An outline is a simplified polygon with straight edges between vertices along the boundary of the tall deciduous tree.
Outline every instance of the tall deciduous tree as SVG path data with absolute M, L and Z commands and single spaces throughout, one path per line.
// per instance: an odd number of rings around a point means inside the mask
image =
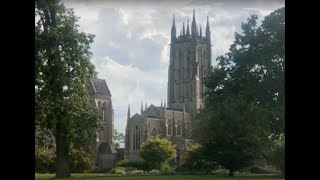
M 234 42 L 225 56 L 218 57 L 219 64 L 208 77 L 206 81 L 207 92 L 206 97 L 206 106 L 198 115 L 193 134 L 206 151 L 204 152 L 210 160 L 217 162 L 229 170 L 232 176 L 234 171 L 252 164 L 253 160 L 263 153 L 264 147 L 273 139 L 284 133 L 284 39 L 285 9 L 281 8 L 273 12 L 263 20 L 261 26 L 257 28 L 257 15 L 252 15 L 247 22 L 242 24 L 243 34 L 236 33 Z
M 56 173 L 56 178 L 61 178 L 70 176 L 70 169 L 68 153 L 71 144 L 82 146 L 78 143 L 85 143 L 81 145 L 87 146 L 94 136 L 94 132 L 97 127 L 97 114 L 94 108 L 89 104 L 86 86 L 89 79 L 95 77 L 96 74 L 94 66 L 90 61 L 91 54 L 90 49 L 90 45 L 93 41 L 94 36 L 77 30 L 78 26 L 77 23 L 78 19 L 75 15 L 72 9 L 66 9 L 60 0 L 37 0 L 35 4 L 35 17 L 36 21 L 35 32 L 35 115 L 36 127 L 38 131 L 46 132 L 44 131 L 52 132 L 55 138 L 57 160 Z

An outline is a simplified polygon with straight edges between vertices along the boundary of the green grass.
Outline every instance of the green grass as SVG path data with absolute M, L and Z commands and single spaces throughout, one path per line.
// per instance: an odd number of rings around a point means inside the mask
M 150 180 L 148 179 L 155 180 L 257 180 L 284 180 L 284 178 L 273 177 L 259 176 L 243 176 L 229 177 L 213 176 L 207 175 L 209 176 L 201 175 L 184 175 L 162 176 L 122 176 L 114 177 L 117 175 L 109 174 L 72 174 L 71 178 L 59 179 L 60 180 Z M 54 175 L 52 174 L 35 174 L 36 180 L 46 180 L 53 179 Z

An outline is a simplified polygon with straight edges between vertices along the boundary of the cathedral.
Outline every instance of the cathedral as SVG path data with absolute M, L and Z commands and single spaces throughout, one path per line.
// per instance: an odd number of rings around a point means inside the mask
M 190 129 L 191 121 L 191 116 L 199 109 L 203 107 L 204 103 L 204 93 L 205 89 L 203 80 L 211 69 L 211 36 L 208 17 L 205 32 L 205 36 L 203 36 L 201 27 L 198 29 L 195 16 L 195 12 L 193 9 L 193 17 L 190 30 L 188 21 L 185 29 L 184 22 L 179 36 L 176 35 L 176 31 L 175 16 L 173 16 L 173 21 L 171 29 L 170 60 L 168 71 L 168 83 L 167 96 L 168 102 L 161 103 L 160 107 L 152 104 L 149 107 L 141 105 L 141 110 L 140 114 L 137 113 L 131 116 L 130 111 L 130 104 L 128 108 L 127 123 L 125 133 L 125 142 L 124 159 L 134 160 L 141 159 L 140 154 L 140 147 L 144 141 L 150 137 L 158 135 L 161 137 L 167 138 L 173 142 L 176 146 L 177 156 L 174 163 L 178 163 L 181 159 L 181 153 L 185 151 L 192 142 Z

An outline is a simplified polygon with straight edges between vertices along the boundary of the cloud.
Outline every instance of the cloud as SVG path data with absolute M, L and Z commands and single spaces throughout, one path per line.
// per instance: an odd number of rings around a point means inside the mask
M 167 78 L 166 73 L 168 69 L 160 67 L 148 70 L 142 70 L 138 67 L 133 64 L 125 65 L 119 63 L 115 60 L 108 56 L 107 56 L 102 59 L 98 60 L 98 64 L 97 69 L 99 72 L 99 78 L 105 78 L 110 90 L 112 94 L 112 99 L 114 107 L 115 113 L 115 128 L 119 130 L 119 129 L 124 130 L 126 123 L 126 116 L 128 104 L 131 104 L 131 109 L 132 115 L 137 112 L 140 112 L 141 101 L 147 101 L 149 105 L 153 102 L 156 106 L 160 104 L 160 99 L 158 102 L 158 98 L 162 99 L 166 99 L 166 86 Z
M 196 12 L 196 19 L 198 27 L 202 26 L 202 34 L 204 35 L 208 15 L 211 30 L 212 48 L 213 53 L 212 58 L 213 65 L 218 64 L 215 60 L 217 57 L 226 53 L 234 39 L 234 32 L 242 32 L 241 25 L 252 14 L 258 14 L 260 22 L 264 16 L 277 9 L 284 6 L 284 1 L 280 0 L 268 1 L 230 1 L 214 0 L 158 1 L 99 1 L 77 0 L 63 0 L 67 8 L 74 8 L 75 14 L 81 17 L 79 22 L 80 26 L 79 30 L 96 35 L 95 41 L 90 48 L 93 54 L 92 61 L 95 65 L 100 77 L 106 80 L 112 94 L 112 98 L 114 107 L 115 123 L 115 128 L 123 134 L 126 126 L 128 104 L 131 103 L 131 114 L 140 113 L 141 101 L 148 102 L 148 106 L 152 103 L 159 106 L 161 99 L 166 99 L 167 95 L 167 75 L 170 50 L 170 33 L 172 22 L 173 14 L 175 14 L 177 33 L 179 35 L 183 22 L 191 24 L 193 8 Z

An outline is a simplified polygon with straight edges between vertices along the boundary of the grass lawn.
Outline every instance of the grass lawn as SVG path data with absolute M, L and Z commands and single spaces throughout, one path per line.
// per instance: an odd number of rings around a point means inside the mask
M 58 180 L 151 180 L 203 180 L 256 180 L 254 179 L 261 180 L 284 180 L 284 178 L 260 176 L 241 176 L 229 177 L 213 176 L 207 175 L 209 176 L 193 175 L 184 175 L 162 176 L 135 176 L 113 177 L 109 174 L 72 174 L 72 178 L 60 179 Z M 52 174 L 35 174 L 36 180 L 44 180 L 53 179 L 54 175 Z

